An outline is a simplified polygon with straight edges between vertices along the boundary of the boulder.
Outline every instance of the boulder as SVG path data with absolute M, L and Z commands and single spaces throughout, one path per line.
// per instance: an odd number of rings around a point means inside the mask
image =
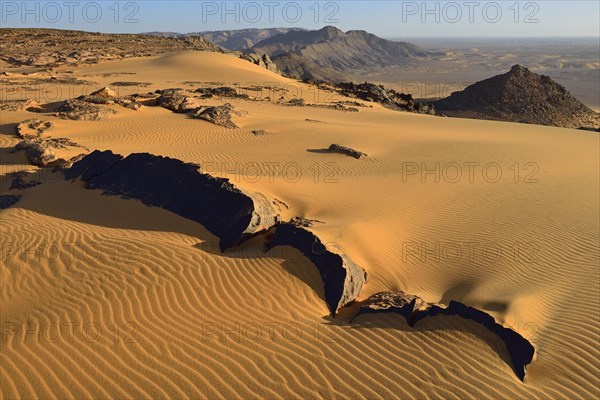
M 31 163 L 37 166 L 44 167 L 58 160 L 54 152 L 54 147 L 49 144 L 49 141 L 40 141 L 36 142 L 30 141 L 23 141 L 16 145 L 16 149 L 25 151 L 26 156 Z
M 163 92 L 156 100 L 156 105 L 165 108 L 174 112 L 180 112 L 179 110 L 180 106 L 187 97 L 177 92 Z
M 348 147 L 343 146 L 336 144 L 332 144 L 327 150 L 328 152 L 335 153 L 344 154 L 348 156 L 352 157 L 356 159 L 359 159 L 367 156 L 367 154 L 353 149 Z
M 198 109 L 193 112 L 193 117 L 197 119 L 202 119 L 217 125 L 232 129 L 238 128 L 238 126 L 234 123 L 232 119 L 233 115 L 242 115 L 241 112 L 235 110 L 233 106 L 228 103 L 221 106 L 203 107 Z
M 290 246 L 296 248 L 316 266 L 321 276 L 323 284 L 326 302 L 332 316 L 336 314 L 338 310 L 356 299 L 367 280 L 367 275 L 365 271 L 336 249 L 326 247 L 317 236 L 303 227 L 290 223 L 281 223 L 272 228 L 273 233 L 269 248 L 277 246 Z

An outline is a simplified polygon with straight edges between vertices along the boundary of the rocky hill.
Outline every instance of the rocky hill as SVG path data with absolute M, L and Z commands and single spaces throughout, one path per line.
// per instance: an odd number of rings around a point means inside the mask
M 388 41 L 364 31 L 356 30 L 344 32 L 332 26 L 328 26 L 316 31 L 291 31 L 284 34 L 279 34 L 260 42 L 253 47 L 251 51 L 261 54 L 268 54 L 283 73 L 296 78 L 303 79 L 334 81 L 342 80 L 346 73 L 353 73 L 406 63 L 408 60 L 427 57 L 431 55 L 412 43 Z
M 572 96 L 570 92 L 547 76 L 539 75 L 520 65 L 514 65 L 509 72 L 476 83 L 439 101 L 433 102 L 436 110 L 450 116 L 506 121 L 554 126 L 570 128 L 600 128 L 600 115 Z

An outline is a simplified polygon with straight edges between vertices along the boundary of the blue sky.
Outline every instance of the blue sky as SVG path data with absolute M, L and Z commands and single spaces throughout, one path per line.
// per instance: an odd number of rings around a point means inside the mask
M 269 0 L 247 1 L 172 1 L 160 0 L 126 1 L 105 0 L 87 1 L 60 0 L 56 1 L 12 1 L 0 0 L 0 23 L 2 27 L 39 27 L 106 32 L 123 32 L 170 31 L 180 32 L 271 27 L 300 27 L 316 29 L 326 25 L 333 25 L 343 30 L 362 29 L 384 37 L 516 36 L 520 37 L 569 36 L 600 36 L 600 0 L 570 1 L 515 1 L 384 1 L 273 1 Z

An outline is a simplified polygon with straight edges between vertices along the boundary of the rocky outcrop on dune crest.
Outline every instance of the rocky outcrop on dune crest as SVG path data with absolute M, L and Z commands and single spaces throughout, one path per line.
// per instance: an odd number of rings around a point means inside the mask
M 296 248 L 316 266 L 322 278 L 326 302 L 332 315 L 336 314 L 339 309 L 355 300 L 358 296 L 367 280 L 367 273 L 337 249 L 325 246 L 316 235 L 300 226 L 292 223 L 281 223 L 272 228 L 273 234 L 269 247 L 282 246 L 290 246 Z
M 76 163 L 64 173 L 66 179 L 80 179 L 86 182 L 85 187 L 89 189 L 101 189 L 105 195 L 113 195 L 140 200 L 148 206 L 160 207 L 201 224 L 220 239 L 220 247 L 223 251 L 239 241 L 244 234 L 250 234 L 266 228 L 279 219 L 275 206 L 262 198 L 256 201 L 238 189 L 226 179 L 218 178 L 200 172 L 198 165 L 184 162 L 175 159 L 143 153 L 132 154 L 124 158 L 109 151 L 95 151 Z
M 277 74 L 282 74 L 278 67 L 271 59 L 269 55 L 265 54 L 261 55 L 256 53 L 249 53 L 247 54 L 241 54 L 240 58 L 251 62 L 254 64 L 266 69 Z
M 450 301 L 449 306 L 427 303 L 418 297 L 399 291 L 392 292 L 381 292 L 372 296 L 364 302 L 355 317 L 367 313 L 396 313 L 404 317 L 409 325 L 413 326 L 425 318 L 439 315 L 456 316 L 478 323 L 499 337 L 505 345 L 511 360 L 512 366 L 517 376 L 523 381 L 525 377 L 526 366 L 532 362 L 536 350 L 529 341 L 511 328 L 507 328 L 496 322 L 494 318 L 485 312 L 465 305 L 457 301 Z

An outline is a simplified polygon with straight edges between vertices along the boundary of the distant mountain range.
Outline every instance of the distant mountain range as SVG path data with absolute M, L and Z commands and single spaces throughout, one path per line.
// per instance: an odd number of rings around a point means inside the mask
M 442 112 L 450 116 L 515 122 L 573 128 L 585 128 L 596 129 L 600 128 L 600 115 L 572 96 L 568 90 L 545 75 L 539 75 L 520 65 L 514 65 L 509 72 L 476 83 L 466 88 L 462 91 L 452 93 L 449 97 L 432 103 L 438 112 Z
M 279 34 L 284 34 L 293 31 L 303 31 L 306 29 L 300 28 L 253 28 L 249 29 L 232 30 L 214 31 L 206 31 L 187 33 L 185 34 L 173 32 L 148 32 L 147 34 L 158 36 L 167 37 L 182 38 L 188 36 L 200 36 L 209 41 L 229 50 L 237 50 L 241 51 L 250 49 L 259 42 Z
M 268 54 L 277 65 L 281 71 L 290 76 L 300 79 L 335 81 L 344 80 L 345 75 L 382 68 L 387 66 L 402 64 L 412 59 L 423 59 L 433 55 L 410 43 L 390 41 L 361 30 L 355 30 L 344 32 L 332 26 L 328 26 L 316 31 L 291 31 L 284 34 L 279 34 L 258 43 L 251 50 L 259 54 Z

